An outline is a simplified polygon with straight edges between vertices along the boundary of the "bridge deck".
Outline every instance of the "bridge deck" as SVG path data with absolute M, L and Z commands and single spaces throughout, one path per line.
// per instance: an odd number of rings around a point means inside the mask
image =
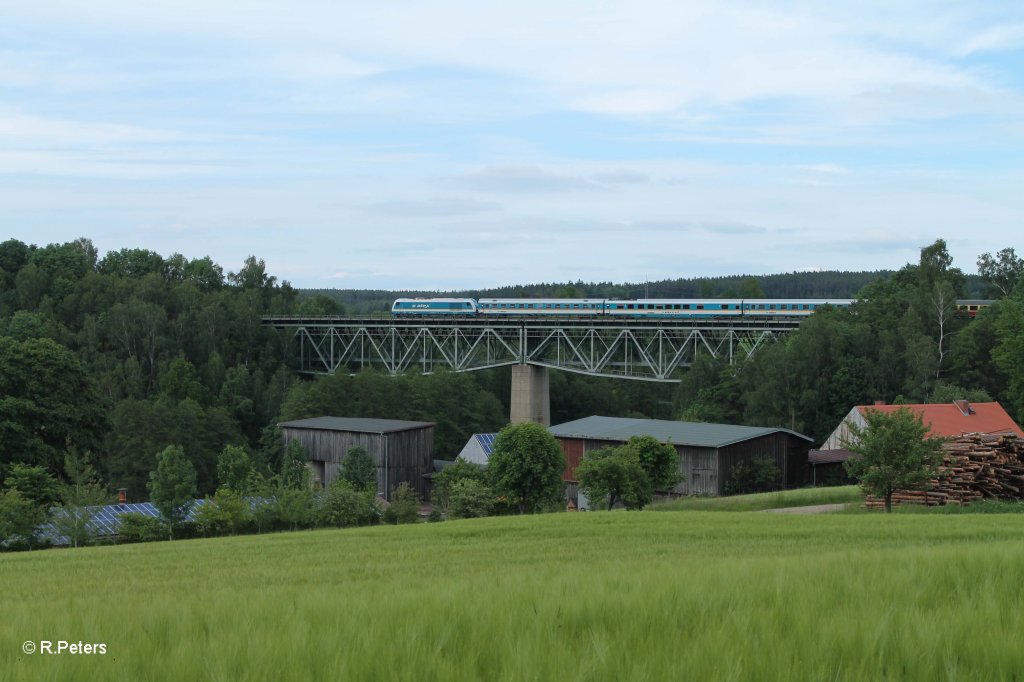
M 288 316 L 264 317 L 261 324 L 291 333 L 298 344 L 299 372 L 330 374 L 376 366 L 394 375 L 411 370 L 429 374 L 442 366 L 455 371 L 470 371 L 515 364 L 540 366 L 593 375 L 654 381 L 678 381 L 682 372 L 698 355 L 705 354 L 732 362 L 750 357 L 761 344 L 773 341 L 798 327 L 803 318 L 746 315 L 726 318 L 637 318 L 613 316 L 525 316 L 521 317 L 463 316 L 328 317 Z

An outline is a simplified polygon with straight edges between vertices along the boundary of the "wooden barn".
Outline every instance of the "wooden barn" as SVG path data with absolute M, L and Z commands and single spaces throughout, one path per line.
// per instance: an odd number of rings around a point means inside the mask
M 433 471 L 433 423 L 380 419 L 331 417 L 326 416 L 280 423 L 285 443 L 296 439 L 306 448 L 315 479 L 323 486 L 329 485 L 339 474 L 342 463 L 351 448 L 362 447 L 367 450 L 377 465 L 377 492 L 387 500 L 396 486 L 404 482 L 417 490 L 421 496 L 426 494 L 426 481 L 423 476 Z
M 550 431 L 561 444 L 568 465 L 563 478 L 571 484 L 575 482 L 575 470 L 586 453 L 603 447 L 622 445 L 634 436 L 652 436 L 660 442 L 673 445 L 679 453 L 681 481 L 671 493 L 683 495 L 693 494 L 722 495 L 735 464 L 756 459 L 772 459 L 780 470 L 786 487 L 797 487 L 805 484 L 807 477 L 807 457 L 811 442 L 809 437 L 786 429 L 672 421 L 592 416 L 550 427 Z

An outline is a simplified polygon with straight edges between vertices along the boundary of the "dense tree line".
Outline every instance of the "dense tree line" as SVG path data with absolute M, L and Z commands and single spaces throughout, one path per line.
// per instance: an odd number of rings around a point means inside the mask
M 893 275 L 891 271 L 856 272 L 834 271 L 819 271 L 760 275 L 740 275 L 716 277 L 683 278 L 642 283 L 617 284 L 610 282 L 555 282 L 458 291 L 405 290 L 401 291 L 316 289 L 302 290 L 300 295 L 330 300 L 339 308 L 352 315 L 376 315 L 386 313 L 396 297 L 427 297 L 450 296 L 465 297 L 588 298 L 617 298 L 621 299 L 660 298 L 853 298 L 868 284 Z M 985 294 L 986 283 L 980 275 L 968 275 L 962 292 L 965 297 L 978 298 Z M 997 256 L 992 262 L 998 267 L 1000 261 Z
M 100 258 L 88 238 L 40 247 L 8 239 L 0 247 L 0 481 L 14 462 L 41 464 L 56 476 L 63 476 L 63 455 L 70 445 L 83 452 L 110 488 L 127 487 L 132 498 L 142 498 L 157 456 L 167 445 L 179 445 L 197 472 L 200 490 L 213 490 L 216 456 L 226 444 L 257 447 L 263 428 L 275 418 L 294 378 L 285 361 L 284 340 L 259 324 L 263 314 L 292 312 L 299 307 L 296 290 L 267 273 L 264 262 L 250 256 L 237 272 L 226 272 L 209 258 L 189 260 L 177 253 L 166 258 L 145 249 L 121 249 Z
M 197 495 L 212 494 L 218 487 L 218 457 L 229 447 L 243 449 L 261 475 L 273 476 L 283 463 L 283 447 L 272 425 L 282 420 L 323 414 L 436 421 L 435 456 L 453 458 L 473 431 L 496 431 L 506 422 L 510 387 L 509 368 L 465 374 L 389 377 L 376 373 L 302 380 L 292 371 L 288 336 L 260 326 L 260 316 L 272 314 L 349 314 L 329 292 L 300 292 L 268 273 L 263 261 L 249 256 L 237 271 L 226 271 L 210 259 L 164 256 L 145 249 L 123 249 L 100 256 L 87 238 L 39 247 L 11 239 L 0 244 L 0 491 L 15 465 L 39 466 L 65 485 L 70 482 L 66 459 L 72 453 L 96 474 L 88 480 L 109 492 L 125 486 L 131 499 L 144 499 L 160 453 L 175 445 L 195 470 Z M 762 350 L 747 364 L 728 366 L 701 356 L 679 386 L 618 381 L 558 372 L 551 373 L 552 420 L 558 423 L 593 414 L 685 419 L 787 426 L 821 439 L 853 405 L 878 399 L 915 401 L 992 397 L 1003 401 L 1017 418 L 1024 416 L 1024 299 L 1019 284 L 1021 263 L 1011 249 L 979 258 L 978 285 L 952 264 L 942 241 L 924 250 L 920 261 L 894 273 L 801 273 L 758 278 L 742 277 L 630 285 L 567 283 L 469 293 L 519 295 L 616 295 L 687 296 L 725 293 L 808 296 L 853 294 L 843 287 L 862 286 L 855 307 L 816 314 L 796 333 Z M 951 311 L 956 296 L 990 295 L 1000 300 L 971 323 Z
M 1024 416 L 1024 288 L 1021 284 L 1019 261 L 1010 248 L 1001 253 L 1009 259 L 1000 271 L 985 271 L 983 295 L 996 297 L 996 303 L 980 312 L 975 320 L 956 312 L 955 299 L 967 295 L 967 276 L 953 264 L 944 241 L 940 240 L 922 250 L 919 262 L 863 287 L 854 306 L 815 313 L 796 331 L 775 344 L 761 348 L 750 361 L 733 367 L 702 356 L 684 378 L 677 395 L 677 416 L 684 419 L 788 427 L 822 441 L 854 406 L 879 400 L 910 403 L 946 402 L 953 399 L 999 400 L 1019 422 Z M 1014 292 L 1011 296 L 999 298 L 1003 290 Z M 978 264 L 988 262 L 983 253 Z

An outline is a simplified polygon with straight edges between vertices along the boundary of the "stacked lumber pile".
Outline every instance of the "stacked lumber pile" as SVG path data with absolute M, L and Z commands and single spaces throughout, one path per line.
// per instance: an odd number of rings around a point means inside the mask
M 928 491 L 896 491 L 893 495 L 893 504 L 920 504 L 932 506 L 951 504 L 966 504 L 983 499 L 1016 500 L 1024 499 L 1024 440 L 1015 435 L 968 434 L 948 440 L 944 445 L 945 452 L 936 477 L 931 480 Z M 884 499 L 868 496 L 865 506 L 872 510 L 884 508 Z

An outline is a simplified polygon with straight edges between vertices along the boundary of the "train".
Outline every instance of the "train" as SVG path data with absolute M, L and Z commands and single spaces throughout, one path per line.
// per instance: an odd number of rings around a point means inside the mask
M 529 316 L 607 316 L 645 318 L 711 318 L 749 316 L 786 317 L 803 317 L 826 305 L 841 308 L 849 307 L 855 299 L 644 299 L 628 300 L 595 298 L 577 299 L 513 298 L 399 298 L 394 301 L 390 312 L 397 316 L 485 316 L 506 317 Z M 972 318 L 994 301 L 977 299 L 956 301 L 957 313 Z
M 967 316 L 971 318 L 975 318 L 981 310 L 992 304 L 993 300 L 973 299 L 956 300 L 956 308 L 958 313 Z
M 575 317 L 582 316 L 604 316 L 642 318 L 714 318 L 747 316 L 788 317 L 800 317 L 809 315 L 822 306 L 847 307 L 853 303 L 853 299 L 642 299 L 628 300 L 595 298 L 575 299 L 513 298 L 399 298 L 394 301 L 390 312 L 397 316 L 489 316 L 502 317 L 547 316 Z

